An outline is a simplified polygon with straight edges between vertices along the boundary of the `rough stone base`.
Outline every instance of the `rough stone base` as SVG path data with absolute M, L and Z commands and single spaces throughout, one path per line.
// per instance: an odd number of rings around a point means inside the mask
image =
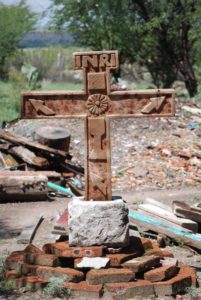
M 69 246 L 82 246 L 105 245 L 115 247 L 123 247 L 129 244 L 129 230 L 128 209 L 126 204 L 123 200 L 107 201 L 83 201 L 77 198 L 75 198 L 70 202 L 68 207 L 69 213 Z

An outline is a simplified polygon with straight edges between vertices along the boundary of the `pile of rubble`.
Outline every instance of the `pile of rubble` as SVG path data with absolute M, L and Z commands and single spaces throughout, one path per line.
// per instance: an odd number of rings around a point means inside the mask
M 144 238 L 130 237 L 130 242 L 129 246 L 122 248 L 110 248 L 105 246 L 75 247 L 70 247 L 68 241 L 59 241 L 44 245 L 42 251 L 32 244 L 28 245 L 24 251 L 13 252 L 6 260 L 6 269 L 5 276 L 13 281 L 18 289 L 24 287 L 33 291 L 45 287 L 52 277 L 63 278 L 63 288 L 69 291 L 69 295 L 83 297 L 86 299 L 98 298 L 104 295 L 109 299 L 129 299 L 137 296 L 150 297 L 150 295 L 162 296 L 175 295 L 186 292 L 189 287 L 196 286 L 196 274 L 194 268 L 185 266 L 177 261 L 170 252 L 160 249 L 156 243 Z
M 201 145 L 200 141 L 201 131 L 201 106 L 198 102 L 176 99 L 176 103 L 177 113 L 175 117 L 166 119 L 164 118 L 149 119 L 117 120 L 112 121 L 112 154 L 113 186 L 114 190 L 140 190 L 181 188 L 185 186 L 199 186 L 201 181 Z

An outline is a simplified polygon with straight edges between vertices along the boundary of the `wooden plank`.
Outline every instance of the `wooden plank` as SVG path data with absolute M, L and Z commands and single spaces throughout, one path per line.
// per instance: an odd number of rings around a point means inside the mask
M 37 156 L 36 157 L 35 153 L 26 148 L 22 146 L 14 146 L 16 147 L 12 147 L 9 151 L 9 153 L 14 155 L 15 157 L 19 158 L 24 162 L 30 165 L 36 166 L 39 167 L 45 167 L 49 166 L 49 163 L 47 159 L 43 157 Z
M 172 238 L 178 238 L 182 240 L 188 245 L 194 247 L 198 249 L 201 249 L 201 235 L 192 233 L 179 229 L 174 226 L 169 225 L 168 223 L 164 221 L 160 221 L 155 218 L 147 217 L 133 210 L 129 210 L 129 217 L 131 222 L 135 224 L 139 225 L 154 231 L 158 233 L 162 233 Z
M 199 223 L 201 223 L 201 209 L 199 208 L 193 207 L 183 202 L 177 201 L 173 201 L 172 206 L 174 214 L 180 217 L 187 218 L 188 218 Z
M 171 206 L 169 206 L 165 204 L 162 202 L 161 202 L 149 197 L 148 197 L 144 200 L 144 204 L 149 204 L 154 205 L 170 212 L 172 212 L 172 210 Z
M 8 177 L 11 176 L 19 176 L 17 177 L 24 176 L 38 176 L 42 175 L 48 177 L 46 178 L 60 179 L 61 177 L 61 174 L 57 172 L 53 171 L 41 171 L 43 170 L 35 171 L 16 171 L 0 170 L 0 176 L 3 175 Z M 69 176 L 67 176 L 68 174 L 67 172 L 65 175 L 62 174 L 63 177 L 68 178 Z M 70 177 L 74 176 L 72 175 L 74 174 L 70 173 L 69 172 Z
M 23 176 L 18 176 L 13 174 L 12 176 L 5 176 L 7 175 L 1 173 L 0 176 L 0 200 L 3 201 L 35 201 L 46 200 L 47 198 L 47 182 L 48 180 L 46 176 L 40 175 L 35 176 L 31 175 Z
M 44 151 L 46 153 L 50 155 L 54 155 L 59 156 L 64 158 L 68 156 L 68 153 L 64 151 L 60 150 L 59 150 L 42 145 L 36 142 L 32 142 L 27 140 L 24 138 L 17 136 L 15 136 L 6 131 L 2 130 L 0 130 L 0 138 L 1 138 L 14 144 L 18 145 L 22 145 L 26 147 L 40 151 Z
M 168 222 L 170 224 L 174 226 L 176 225 L 181 227 L 185 228 L 194 232 L 198 232 L 198 224 L 195 222 L 191 220 L 182 218 L 179 218 L 173 214 L 173 213 L 161 208 L 151 204 L 141 204 L 140 206 L 139 204 L 139 209 L 142 213 L 144 212 L 150 214 L 150 216 L 157 217 L 155 218 L 159 217 L 164 220 Z

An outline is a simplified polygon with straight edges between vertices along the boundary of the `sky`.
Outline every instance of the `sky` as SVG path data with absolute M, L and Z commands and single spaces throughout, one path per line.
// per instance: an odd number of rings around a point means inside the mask
M 45 10 L 50 6 L 51 2 L 50 0 L 27 0 L 26 2 L 31 9 L 36 12 L 41 12 Z M 0 2 L 1 2 L 8 5 L 13 4 L 19 3 L 19 0 L 0 0 Z
M 44 19 L 39 22 L 39 25 L 44 26 L 45 26 L 48 20 L 48 14 L 47 10 L 48 8 L 51 4 L 51 0 L 26 0 L 27 5 L 29 6 L 32 11 L 39 13 L 46 12 L 47 14 L 47 15 Z M 12 4 L 16 4 L 20 2 L 20 0 L 0 0 L 3 4 L 9 5 Z

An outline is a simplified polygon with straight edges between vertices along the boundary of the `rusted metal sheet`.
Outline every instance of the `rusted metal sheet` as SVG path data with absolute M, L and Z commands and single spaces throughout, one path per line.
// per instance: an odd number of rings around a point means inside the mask
M 173 116 L 175 112 L 175 104 L 174 97 L 175 93 L 173 89 L 164 89 L 121 91 L 111 92 L 110 85 L 110 71 L 119 67 L 118 51 L 110 51 L 80 52 L 74 53 L 74 65 L 75 69 L 82 69 L 83 73 L 84 91 L 32 92 L 22 94 L 22 117 L 27 118 L 53 118 L 76 117 L 86 117 L 86 143 L 87 147 L 86 166 L 85 174 L 86 178 L 86 187 L 85 200 L 110 200 L 112 195 L 111 190 L 110 153 L 109 130 L 109 118 L 122 117 L 158 117 Z

